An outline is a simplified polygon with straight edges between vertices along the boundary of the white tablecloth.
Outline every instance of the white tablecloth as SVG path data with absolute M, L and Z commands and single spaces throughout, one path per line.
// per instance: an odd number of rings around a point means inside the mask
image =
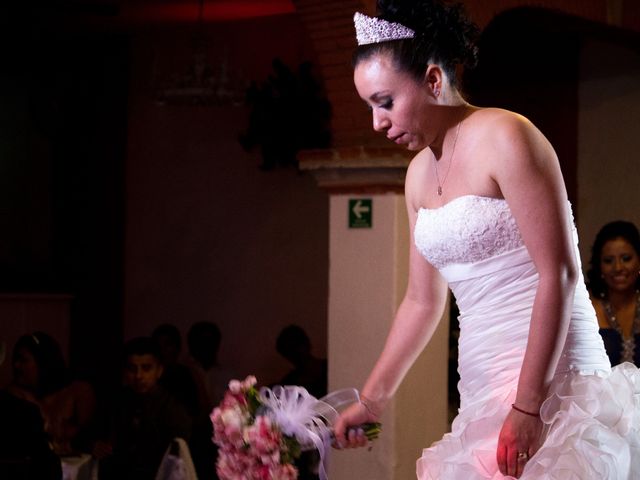
M 97 462 L 90 454 L 81 454 L 77 456 L 66 456 L 61 458 L 63 476 L 63 480 L 98 480 L 97 471 Z

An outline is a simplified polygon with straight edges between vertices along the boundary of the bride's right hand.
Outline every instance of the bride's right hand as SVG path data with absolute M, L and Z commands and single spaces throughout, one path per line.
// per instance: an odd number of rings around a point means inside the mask
M 363 403 L 358 402 L 345 409 L 340 415 L 334 426 L 334 447 L 339 448 L 354 448 L 368 445 L 368 440 L 361 426 L 362 425 L 369 422 L 375 422 L 378 420 L 373 417 Z

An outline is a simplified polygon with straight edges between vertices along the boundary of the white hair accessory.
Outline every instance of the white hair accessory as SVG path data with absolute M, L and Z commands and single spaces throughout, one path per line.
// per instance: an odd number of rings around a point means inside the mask
M 358 45 L 363 45 L 403 39 L 415 38 L 415 31 L 399 23 L 392 23 L 380 18 L 370 17 L 357 11 L 354 15 L 354 21 L 356 32 L 357 41 Z

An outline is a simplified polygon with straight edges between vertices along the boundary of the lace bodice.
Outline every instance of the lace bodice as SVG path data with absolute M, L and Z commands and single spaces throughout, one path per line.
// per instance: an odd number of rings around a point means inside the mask
M 506 200 L 465 194 L 436 209 L 427 209 L 423 208 L 419 210 L 414 232 L 415 243 L 418 250 L 432 265 L 439 269 L 454 263 L 474 263 L 515 249 L 524 245 L 523 241 Z

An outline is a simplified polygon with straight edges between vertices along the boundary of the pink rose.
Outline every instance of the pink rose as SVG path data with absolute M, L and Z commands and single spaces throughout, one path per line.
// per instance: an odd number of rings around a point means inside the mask
M 272 472 L 272 480 L 297 480 L 298 476 L 298 471 L 293 465 L 289 464 L 279 465 L 279 466 L 276 470 Z
M 257 384 L 257 380 L 255 376 L 250 375 L 246 377 L 244 381 L 242 383 L 242 387 L 244 391 L 248 391 L 249 390 Z
M 234 379 L 229 382 L 228 387 L 230 392 L 234 394 L 238 394 L 242 393 L 242 385 L 240 381 L 238 380 Z
M 211 419 L 213 426 L 214 434 L 213 439 L 216 444 L 221 447 L 228 445 L 238 448 L 244 447 L 244 431 L 249 419 L 249 413 L 245 410 L 237 406 L 232 408 L 216 408 L 211 415 Z
M 255 420 L 254 424 L 248 428 L 245 433 L 245 440 L 258 455 L 275 451 L 279 451 L 281 440 L 281 434 L 279 430 L 273 426 L 270 418 L 266 416 L 258 416 Z

